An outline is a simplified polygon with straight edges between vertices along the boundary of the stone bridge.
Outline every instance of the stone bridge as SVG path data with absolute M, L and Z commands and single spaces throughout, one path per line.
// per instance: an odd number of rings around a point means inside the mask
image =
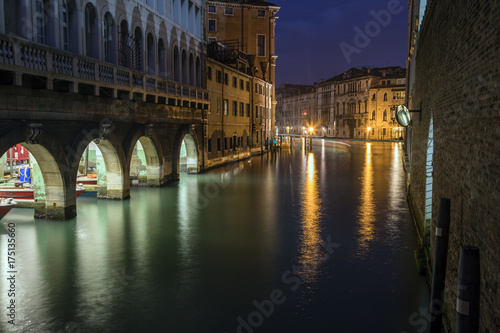
M 96 143 L 103 156 L 106 169 L 106 187 L 99 190 L 97 197 L 122 200 L 130 197 L 130 166 L 134 147 L 139 140 L 146 156 L 147 168 L 147 178 L 141 185 L 159 186 L 178 178 L 181 163 L 185 163 L 189 173 L 203 171 L 206 163 L 206 114 L 209 108 L 207 91 L 107 63 L 9 37 L 0 34 L 0 155 L 16 144 L 20 144 L 30 151 L 39 164 L 45 187 L 45 202 L 39 202 L 35 208 L 35 216 L 56 219 L 70 219 L 76 215 L 76 186 L 79 163 L 86 148 L 92 142 Z M 184 141 L 187 155 L 181 162 L 181 145 Z

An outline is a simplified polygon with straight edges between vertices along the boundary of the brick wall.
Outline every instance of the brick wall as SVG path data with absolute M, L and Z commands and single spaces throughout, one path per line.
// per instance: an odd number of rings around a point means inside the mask
M 451 221 L 445 299 L 447 306 L 447 314 L 454 328 L 459 251 L 461 245 L 471 245 L 479 247 L 481 260 L 480 332 L 500 332 L 500 179 L 500 8 L 500 1 L 482 0 L 442 0 L 430 2 L 422 24 L 417 52 L 415 84 L 412 97 L 412 108 L 422 108 L 422 114 L 413 113 L 411 165 L 411 196 L 421 216 L 425 216 L 425 168 L 426 148 L 430 118 L 432 114 L 434 125 L 434 154 L 432 231 L 434 230 L 438 207 L 439 197 L 451 198 Z

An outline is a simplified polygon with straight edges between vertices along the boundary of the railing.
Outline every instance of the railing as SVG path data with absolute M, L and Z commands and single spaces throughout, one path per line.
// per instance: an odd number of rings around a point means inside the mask
M 77 81 L 91 85 L 93 81 L 100 86 L 104 84 L 116 89 L 131 89 L 143 93 L 157 93 L 198 100 L 208 101 L 208 92 L 204 89 L 198 88 L 165 79 L 154 75 L 150 75 L 128 68 L 104 62 L 98 60 L 24 40 L 2 34 L 0 34 L 0 69 L 18 72 L 27 72 L 34 75 L 44 76 L 44 72 L 51 73 L 50 77 L 70 81 Z

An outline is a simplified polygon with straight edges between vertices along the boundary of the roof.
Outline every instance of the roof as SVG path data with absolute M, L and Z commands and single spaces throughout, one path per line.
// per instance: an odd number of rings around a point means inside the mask
M 368 76 L 373 76 L 383 78 L 404 78 L 406 75 L 405 69 L 398 66 L 391 66 L 389 67 L 381 67 L 371 68 L 367 67 L 357 68 L 352 68 L 345 72 L 331 78 L 325 81 L 341 81 Z

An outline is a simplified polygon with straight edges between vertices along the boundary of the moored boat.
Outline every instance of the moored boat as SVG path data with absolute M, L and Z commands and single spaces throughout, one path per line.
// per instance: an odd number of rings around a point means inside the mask
M 77 184 L 86 185 L 97 185 L 97 179 L 96 175 L 91 174 L 86 176 L 81 176 L 77 177 Z
M 0 199 L 5 198 L 12 198 L 16 200 L 27 201 L 34 201 L 34 193 L 32 187 L 0 187 Z M 82 186 L 77 184 L 76 191 L 76 197 L 78 198 L 86 189 Z
M 17 203 L 11 198 L 3 199 L 4 198 L 0 199 L 0 219 L 2 219 Z

